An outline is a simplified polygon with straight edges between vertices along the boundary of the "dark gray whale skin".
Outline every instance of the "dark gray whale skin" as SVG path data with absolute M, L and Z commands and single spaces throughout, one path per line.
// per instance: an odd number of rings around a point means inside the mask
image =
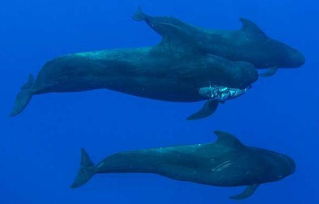
M 189 45 L 200 52 L 209 53 L 235 61 L 246 61 L 254 64 L 256 68 L 294 68 L 302 66 L 305 62 L 305 58 L 302 53 L 284 43 L 269 37 L 254 23 L 247 19 L 241 18 L 242 28 L 238 30 L 219 30 L 205 29 L 193 26 L 172 17 L 155 17 L 144 13 L 139 9 L 134 17 L 134 19 L 138 21 L 145 21 L 151 28 L 162 36 L 164 40 L 177 40 L 190 42 Z
M 35 80 L 31 75 L 29 80 L 21 89 L 17 96 L 15 105 L 11 114 L 13 117 L 24 110 L 33 95 L 57 92 L 72 92 L 99 89 L 108 89 L 125 93 L 137 96 L 161 100 L 171 101 L 190 102 L 209 99 L 199 94 L 199 88 L 214 85 L 218 85 L 235 88 L 245 88 L 258 79 L 258 75 L 253 65 L 245 62 L 233 62 L 217 56 L 211 55 L 198 55 L 180 47 L 174 47 L 162 44 L 152 47 L 127 49 L 107 50 L 72 54 L 54 59 L 45 64 Z
M 58 58 L 46 64 L 40 72 L 33 88 L 34 94 L 38 94 L 50 92 L 68 92 L 88 90 L 104 88 L 144 97 L 162 100 L 173 101 L 197 101 L 205 99 L 197 93 L 200 87 L 208 86 L 209 83 L 237 88 L 245 88 L 257 79 L 252 65 L 242 62 L 232 62 L 216 56 L 208 55 L 203 57 L 199 56 L 194 59 L 175 59 L 172 57 L 162 56 L 152 52 L 150 48 L 138 48 L 136 49 L 127 49 L 102 51 L 74 54 Z
M 214 131 L 218 138 L 216 142 L 212 144 L 201 144 L 158 148 L 123 152 L 117 153 L 107 157 L 97 164 L 93 164 L 85 150 L 82 149 L 81 164 L 80 170 L 71 187 L 76 188 L 86 183 L 94 174 L 117 173 L 152 173 L 157 174 L 178 180 L 216 186 L 248 186 L 244 192 L 230 198 L 237 199 L 243 199 L 248 197 L 254 193 L 258 185 L 269 182 L 277 181 L 291 174 L 295 171 L 295 163 L 291 158 L 285 155 L 271 151 L 259 148 L 246 146 L 233 136 L 228 133 L 220 131 Z

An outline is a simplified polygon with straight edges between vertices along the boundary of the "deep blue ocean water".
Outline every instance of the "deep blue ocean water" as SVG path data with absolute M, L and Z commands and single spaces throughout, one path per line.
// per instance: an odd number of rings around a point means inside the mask
M 319 137 L 319 97 L 318 84 L 319 80 L 318 35 L 319 3 L 313 0 L 262 0 L 258 1 L 246 0 L 202 0 L 194 1 L 186 0 L 138 1 L 92 0 L 88 1 L 34 0 L 29 1 L 11 0 L 2 3 L 0 9 L 0 91 L 1 95 L 0 120 L 0 204 L 72 204 L 103 203 L 114 204 L 141 203 L 202 203 L 237 203 L 227 197 L 242 191 L 243 187 L 227 188 L 208 186 L 172 180 L 155 175 L 141 174 L 111 174 L 97 175 L 86 185 L 75 190 L 69 187 L 79 167 L 79 149 L 85 146 L 94 161 L 98 161 L 108 155 L 120 151 L 174 145 L 212 142 L 216 139 L 212 131 L 219 129 L 234 133 L 246 144 L 265 148 L 288 154 L 296 160 L 297 170 L 293 175 L 281 181 L 262 185 L 253 197 L 239 203 L 252 204 L 286 203 L 295 204 L 319 204 L 319 161 L 318 157 Z M 282 69 L 273 77 L 259 79 L 248 93 L 221 106 L 213 116 L 200 121 L 186 121 L 185 117 L 197 110 L 203 103 L 173 103 L 140 98 L 106 90 L 61 94 L 50 94 L 35 96 L 25 111 L 15 118 L 8 117 L 16 94 L 21 86 L 26 80 L 29 73 L 37 73 L 45 62 L 55 57 L 70 53 L 111 48 L 138 47 L 156 44 L 161 38 L 144 24 L 133 21 L 131 17 L 139 5 L 151 15 L 170 15 L 199 26 L 222 29 L 236 29 L 240 27 L 239 17 L 246 17 L 256 22 L 269 36 L 285 42 L 303 52 L 307 60 L 303 67 L 296 69 Z

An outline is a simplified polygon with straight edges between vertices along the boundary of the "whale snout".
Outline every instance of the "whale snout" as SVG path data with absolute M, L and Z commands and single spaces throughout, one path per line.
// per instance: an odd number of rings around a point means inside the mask
M 269 44 L 267 44 L 269 53 L 270 55 L 267 57 L 271 57 L 264 61 L 269 62 L 268 66 L 269 65 L 280 68 L 296 68 L 301 66 L 306 63 L 305 62 L 305 56 L 298 50 L 284 43 L 274 40 L 269 42 Z
M 296 164 L 294 160 L 293 159 L 286 155 L 280 154 L 278 162 L 281 164 L 277 166 L 279 167 L 277 174 L 277 177 L 280 179 L 288 176 L 292 174 L 296 171 Z
M 286 50 L 286 52 L 283 52 L 283 55 L 277 55 L 282 58 L 282 67 L 291 68 L 296 68 L 300 67 L 305 64 L 305 56 L 299 51 L 293 48 L 289 48 L 291 49 Z
M 299 67 L 305 64 L 305 56 L 301 53 L 298 51 L 294 51 L 296 52 L 292 53 L 290 57 L 291 67 Z
M 272 181 L 273 180 L 279 180 L 284 178 L 288 176 L 293 174 L 296 170 L 296 165 L 294 160 L 290 157 L 284 154 L 279 153 L 271 151 L 267 151 L 264 158 L 267 160 L 264 160 L 268 163 L 271 170 L 270 172 L 269 170 L 269 175 Z
M 293 174 L 296 170 L 296 165 L 295 161 L 291 158 L 287 156 L 286 157 L 287 167 L 288 175 Z

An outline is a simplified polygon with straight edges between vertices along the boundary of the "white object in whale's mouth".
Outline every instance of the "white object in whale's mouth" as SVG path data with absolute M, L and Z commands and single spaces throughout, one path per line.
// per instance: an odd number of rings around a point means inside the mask
M 204 97 L 206 97 L 211 100 L 222 102 L 223 102 L 229 99 L 232 99 L 241 95 L 247 92 L 248 88 L 243 89 L 233 88 L 222 86 L 210 86 L 208 87 L 204 87 L 199 89 L 199 94 Z

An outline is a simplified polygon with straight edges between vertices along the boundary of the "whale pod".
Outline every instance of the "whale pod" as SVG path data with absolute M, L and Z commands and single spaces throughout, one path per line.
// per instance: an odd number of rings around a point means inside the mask
M 193 102 L 203 100 L 212 100 L 217 102 L 221 102 L 239 96 L 258 78 L 258 74 L 252 64 L 245 62 L 234 62 L 219 56 L 208 54 L 202 55 L 183 48 L 180 44 L 168 44 L 168 42 L 151 47 L 126 49 L 106 50 L 71 54 L 54 59 L 46 63 L 42 68 L 36 78 L 28 81 L 27 86 L 23 86 L 17 96 L 11 115 L 15 116 L 22 112 L 29 102 L 33 95 L 57 92 L 70 92 L 91 90 L 98 89 L 108 89 L 137 96 L 160 100 L 184 102 Z M 220 95 L 203 95 L 200 90 L 206 87 L 214 91 Z M 203 117 L 210 115 L 213 111 L 209 110 Z M 230 93 L 238 93 L 234 95 Z M 231 90 L 237 90 L 233 92 Z

